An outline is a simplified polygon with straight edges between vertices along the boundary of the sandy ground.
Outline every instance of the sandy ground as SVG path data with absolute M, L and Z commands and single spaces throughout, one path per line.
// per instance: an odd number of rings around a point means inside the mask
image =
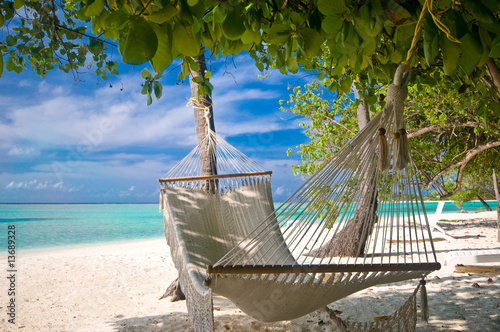
M 153 240 L 59 250 L 30 252 L 20 252 L 16 253 L 15 292 L 15 324 L 8 323 L 10 276 L 6 253 L 0 253 L 0 262 L 2 273 L 0 280 L 0 331 L 187 331 L 192 330 L 184 301 L 174 303 L 159 298 L 177 274 L 173 266 L 165 239 Z M 456 274 L 448 268 L 429 274 L 427 286 L 429 296 L 430 318 L 428 325 L 418 320 L 417 331 L 500 331 L 500 279 L 499 275 L 477 274 Z M 439 224 L 458 240 L 452 241 L 436 239 L 435 244 L 439 260 L 442 264 L 444 255 L 451 250 L 500 248 L 497 236 L 495 212 L 450 215 L 445 213 L 440 219 L 464 219 Z M 216 331 L 338 331 L 323 309 L 295 320 L 275 323 L 261 323 L 243 314 L 229 301 L 218 296 L 214 299 Z M 417 279 L 405 282 L 370 288 L 328 306 L 342 312 L 341 317 L 354 320 L 368 321 L 377 316 L 389 315 L 405 301 L 417 285 Z

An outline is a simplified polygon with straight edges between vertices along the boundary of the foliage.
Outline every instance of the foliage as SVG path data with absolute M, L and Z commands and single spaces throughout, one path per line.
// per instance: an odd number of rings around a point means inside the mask
M 493 152 L 500 146 L 500 110 L 494 106 L 498 103 L 491 99 L 492 94 L 487 91 L 476 91 L 466 90 L 461 93 L 445 80 L 440 80 L 438 85 L 432 86 L 417 84 L 410 87 L 411 95 L 407 110 L 407 120 L 410 142 L 417 167 L 422 173 L 427 175 L 427 186 L 438 184 L 442 190 L 441 197 L 449 197 L 461 191 L 462 180 L 475 174 L 479 174 L 477 167 L 491 174 L 492 167 L 497 167 L 499 159 Z
M 485 200 L 496 200 L 492 177 L 493 169 L 498 169 L 498 165 L 500 165 L 500 148 L 496 147 L 487 150 L 480 154 L 467 165 L 464 177 L 462 181 L 461 190 L 449 198 L 458 206 L 461 207 L 466 203 L 479 197 Z
M 494 106 L 497 102 L 494 95 L 485 87 L 476 92 L 469 89 L 461 90 L 457 83 L 442 76 L 439 72 L 435 72 L 433 85 L 421 83 L 419 75 L 409 87 L 409 96 L 405 109 L 406 126 L 416 168 L 424 175 L 427 188 L 438 188 L 437 193 L 442 198 L 461 195 L 465 198 L 463 190 L 474 190 L 477 194 L 481 193 L 486 197 L 492 197 L 491 177 L 492 169 L 500 165 L 500 111 Z M 304 117 L 302 125 L 305 129 L 304 133 L 310 139 L 310 143 L 299 146 L 297 151 L 301 157 L 303 164 L 293 168 L 296 173 L 311 173 L 321 166 L 322 161 L 340 148 L 356 131 L 356 113 L 352 111 L 356 103 L 348 103 L 348 97 L 337 98 L 328 92 L 328 79 L 324 79 L 320 82 L 314 81 L 302 87 L 296 87 L 288 102 L 288 108 L 281 107 L 283 111 L 289 111 Z M 376 113 L 383 105 L 385 86 L 381 86 L 372 93 L 380 97 L 373 107 Z M 481 185 L 491 192 L 487 196 L 483 189 L 478 190 Z
M 355 113 L 353 109 L 356 105 L 347 94 L 337 99 L 334 93 L 328 91 L 328 87 L 331 82 L 330 78 L 325 78 L 320 82 L 314 80 L 310 83 L 306 84 L 302 87 L 298 86 L 293 89 L 293 94 L 290 94 L 288 101 L 281 101 L 281 111 L 286 112 L 291 112 L 307 119 L 299 124 L 304 130 L 304 134 L 311 140 L 311 144 L 302 144 L 298 152 L 301 158 L 302 165 L 292 166 L 295 175 L 300 173 L 307 174 L 313 174 L 320 167 L 321 161 L 328 159 L 346 143 L 352 138 L 357 130 L 357 125 Z M 290 148 L 287 153 L 289 155 L 294 151 Z
M 2 54 L 0 68 L 19 73 L 29 64 L 41 77 L 54 68 L 77 73 L 81 69 L 93 66 L 98 76 L 103 78 L 116 73 L 116 61 L 109 61 L 108 57 L 114 58 L 117 47 L 124 62 L 137 65 L 150 61 L 155 73 L 147 84 L 155 84 L 174 59 L 183 59 L 181 78 L 189 74 L 188 59 L 195 58 L 207 50 L 217 58 L 247 51 L 253 56 L 259 69 L 263 70 L 271 66 L 283 73 L 298 72 L 299 68 L 315 72 L 320 80 L 326 75 L 332 79 L 328 88 L 341 94 L 349 92 L 351 83 L 362 74 L 370 86 L 389 81 L 396 66 L 403 60 L 410 48 L 416 25 L 425 0 L 372 0 L 368 1 L 348 0 L 275 0 L 271 1 L 229 0 L 76 0 L 42 1 L 11 0 L 1 2 L 0 21 L 5 39 L 0 47 Z M 412 67 L 424 69 L 437 65 L 448 75 L 456 75 L 467 84 L 475 84 L 483 74 L 483 67 L 488 58 L 500 58 L 500 24 L 498 19 L 499 3 L 495 0 L 465 0 L 461 2 L 444 0 L 432 2 L 435 20 L 428 14 L 423 25 L 423 34 L 418 36 L 419 44 L 411 61 Z M 441 21 L 461 43 L 454 43 L 435 25 Z

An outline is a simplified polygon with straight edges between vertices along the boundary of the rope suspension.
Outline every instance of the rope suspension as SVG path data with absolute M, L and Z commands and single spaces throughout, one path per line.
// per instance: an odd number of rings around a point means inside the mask
M 439 18 L 434 14 L 432 9 L 434 0 L 426 0 L 424 4 L 417 23 L 415 30 L 414 36 L 412 40 L 411 46 L 407 54 L 407 58 L 403 63 L 410 69 L 410 61 L 417 47 L 418 42 L 420 38 L 420 34 L 424 21 L 427 12 L 431 15 L 434 22 L 440 31 L 441 31 L 445 34 L 450 41 L 457 43 L 461 43 L 461 41 L 453 36 L 451 32 L 447 26 L 439 20 Z M 452 2 L 455 3 L 455 0 Z

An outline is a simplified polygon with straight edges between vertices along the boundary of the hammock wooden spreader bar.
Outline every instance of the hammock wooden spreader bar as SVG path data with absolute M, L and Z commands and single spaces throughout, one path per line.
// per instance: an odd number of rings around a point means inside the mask
M 167 178 L 163 178 L 158 180 L 160 184 L 165 183 L 178 182 L 189 181 L 208 180 L 212 180 L 230 178 L 252 177 L 255 176 L 268 176 L 272 175 L 272 171 L 262 171 L 258 172 L 249 172 L 241 173 L 227 174 L 209 175 L 193 176 L 183 177 Z
M 432 271 L 441 269 L 441 263 L 416 263 L 410 264 L 406 263 L 404 264 L 356 264 L 344 265 L 340 264 L 332 265 L 279 265 L 244 265 L 222 266 L 208 266 L 207 271 L 207 275 L 220 274 L 279 274 L 283 273 L 287 274 L 314 273 L 337 273 L 368 272 L 401 271 Z

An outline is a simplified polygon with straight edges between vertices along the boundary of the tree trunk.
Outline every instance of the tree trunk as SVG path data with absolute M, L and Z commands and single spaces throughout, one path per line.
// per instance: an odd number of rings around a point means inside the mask
M 309 252 L 307 256 L 325 257 L 340 256 L 349 256 L 354 257 L 364 254 L 366 242 L 377 220 L 376 212 L 377 208 L 377 196 L 378 194 L 376 186 L 377 181 L 376 176 L 376 168 L 372 171 L 366 172 L 360 190 L 360 196 L 357 210 L 353 218 L 348 221 L 344 229 L 338 232 L 335 237 L 319 248 Z M 370 122 L 368 105 L 366 100 L 362 98 L 358 90 L 354 86 L 354 92 L 357 99 L 361 99 L 361 103 L 358 106 L 357 111 L 358 125 L 360 131 Z
M 369 109 L 368 104 L 365 98 L 362 98 L 361 95 L 360 93 L 354 85 L 353 89 L 355 94 L 355 98 L 359 100 L 361 97 L 361 101 L 357 109 L 357 119 L 359 130 L 361 130 L 368 124 L 370 120 L 369 113 Z
M 500 242 L 500 194 L 499 189 L 497 176 L 494 168 L 493 171 L 493 184 L 495 192 L 495 196 L 497 201 L 497 205 L 496 209 L 497 213 L 497 241 Z
M 478 194 L 476 194 L 476 195 L 479 200 L 483 205 L 487 211 L 492 211 L 491 207 L 488 205 L 486 201 L 484 201 L 484 199 Z
M 500 97 L 500 70 L 493 59 L 490 58 L 487 62 L 486 65 L 489 74 L 492 80 L 494 85 L 497 87 L 497 93 Z
M 209 130 L 215 131 L 212 102 L 210 95 L 198 95 L 198 89 L 200 84 L 192 80 L 197 77 L 203 77 L 206 70 L 206 63 L 204 53 L 194 60 L 199 66 L 199 71 L 190 70 L 190 76 L 191 98 L 193 105 L 193 110 L 195 122 L 195 128 L 197 137 L 197 141 L 200 148 L 201 175 L 217 175 L 215 152 L 211 150 L 211 146 L 208 145 L 202 146 L 201 145 Z M 202 185 L 202 189 L 214 193 L 217 191 L 218 181 L 214 180 L 208 180 Z
M 196 77 L 203 77 L 206 70 L 206 63 L 204 54 L 193 60 L 200 66 L 198 71 L 190 70 L 190 77 L 191 99 L 193 106 L 193 111 L 198 145 L 200 145 L 201 175 L 213 175 L 217 174 L 215 154 L 208 145 L 202 146 L 203 141 L 207 134 L 209 129 L 215 132 L 215 129 L 211 96 L 209 94 L 198 96 L 198 89 L 200 85 L 193 80 Z M 172 296 L 171 301 L 173 302 L 185 299 L 185 295 L 182 291 L 178 277 L 170 285 L 160 299 Z M 201 186 L 204 190 L 215 193 L 217 190 L 218 180 L 208 180 Z

